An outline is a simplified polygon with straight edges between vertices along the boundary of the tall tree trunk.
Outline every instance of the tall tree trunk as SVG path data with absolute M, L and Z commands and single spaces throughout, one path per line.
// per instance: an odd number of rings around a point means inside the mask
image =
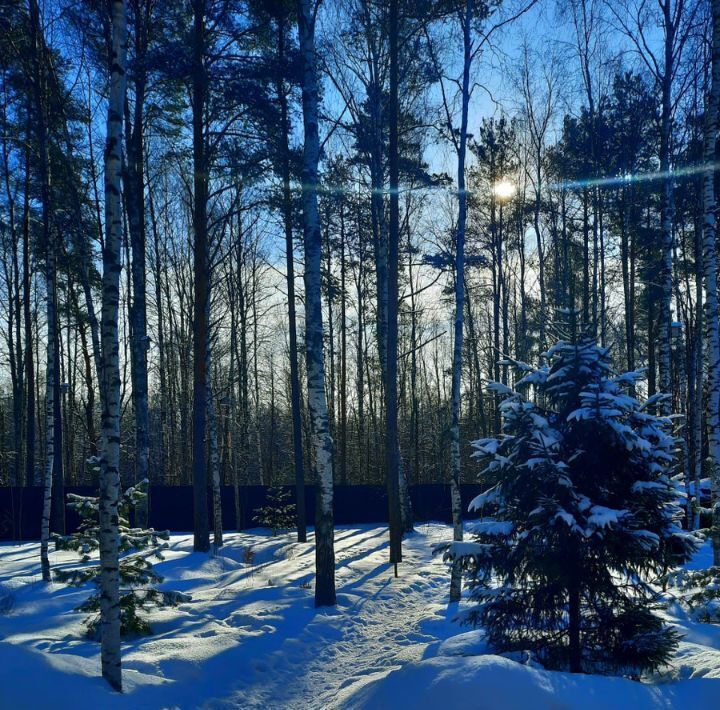
M 50 170 L 46 110 L 46 87 L 44 53 L 44 44 L 41 33 L 39 8 L 36 0 L 30 0 L 29 9 L 32 40 L 33 89 L 36 129 L 40 167 L 42 226 L 43 240 L 46 251 L 45 277 L 46 281 L 47 347 L 46 367 L 45 458 L 44 492 L 41 525 L 41 567 L 43 580 L 49 582 L 51 578 L 48 554 L 54 459 L 54 400 L 57 359 L 56 316 L 55 309 L 56 265 L 55 256 L 56 246 L 50 224 Z
M 634 346 L 633 342 L 634 322 L 634 295 L 632 288 L 630 262 L 629 208 L 628 201 L 629 189 L 624 185 L 621 189 L 620 209 L 621 213 L 620 223 L 621 266 L 623 287 L 626 346 L 626 361 L 629 372 L 634 370 Z
M 411 229 L 407 229 L 408 251 L 408 274 L 411 324 L 410 331 L 410 401 L 411 405 L 410 416 L 410 450 L 408 458 L 410 463 L 410 470 L 408 478 L 415 483 L 420 483 L 419 458 L 419 402 L 417 381 L 418 367 L 417 349 L 418 345 L 418 320 L 415 276 L 413 270 L 413 261 L 412 234 Z
M 342 484 L 347 484 L 347 431 L 348 427 L 347 404 L 347 303 L 346 280 L 346 266 L 345 251 L 346 245 L 344 201 L 340 205 L 340 298 L 341 302 L 340 323 L 341 336 L 340 389 L 340 479 Z
M 390 18 L 389 30 L 390 52 L 390 93 L 388 111 L 389 133 L 389 176 L 390 198 L 388 241 L 387 335 L 385 398 L 386 432 L 385 453 L 389 511 L 390 563 L 395 565 L 402 561 L 402 525 L 400 499 L 400 463 L 397 414 L 398 307 L 399 195 L 398 101 L 399 81 L 398 65 L 399 61 L 398 43 L 399 37 L 399 0 L 390 0 Z M 394 571 L 397 577 L 397 566 Z
M 659 356 L 658 360 L 659 372 L 659 391 L 668 396 L 671 390 L 672 331 L 672 287 L 673 271 L 672 267 L 673 245 L 673 178 L 670 173 L 672 114 L 672 80 L 674 72 L 674 39 L 675 27 L 672 17 L 671 1 L 668 0 L 661 5 L 665 17 L 664 66 L 661 87 L 660 168 L 663 178 L 661 201 L 661 248 L 659 281 L 661 294 L 660 298 L 658 324 Z M 658 411 L 662 414 L 670 414 L 670 400 L 667 398 L 659 404 Z
M 540 223 L 540 218 L 542 195 L 542 171 L 541 150 L 538 146 L 537 165 L 535 187 L 535 198 L 533 214 L 533 221 L 536 238 L 538 257 L 538 273 L 540 296 L 539 331 L 539 345 L 540 353 L 544 353 L 546 349 L 546 320 L 547 316 L 546 299 L 545 272 L 545 264 L 544 247 Z
M 136 0 L 133 4 L 135 17 L 135 50 L 134 73 L 135 100 L 132 128 L 128 119 L 126 127 L 127 165 L 125 190 L 131 251 L 132 302 L 130 311 L 131 329 L 131 367 L 133 406 L 135 417 L 135 481 L 139 482 L 149 478 L 149 465 L 148 376 L 147 355 L 149 344 L 147 333 L 146 294 L 146 238 L 144 172 L 144 147 L 143 132 L 146 74 L 145 64 L 147 41 L 147 29 L 144 3 Z M 137 522 L 140 527 L 147 527 L 148 515 L 148 500 L 144 499 L 136 509 Z M 126 100 L 126 112 L 130 113 Z
M 712 0 L 712 48 L 711 85 L 705 113 L 703 156 L 706 171 L 703 178 L 704 228 L 703 256 L 706 298 L 706 311 L 708 399 L 707 411 L 708 429 L 708 441 L 713 498 L 711 533 L 714 566 L 720 565 L 720 355 L 720 331 L 718 321 L 718 280 L 716 220 L 715 165 L 720 105 L 720 0 Z
M 24 362 L 21 331 L 21 312 L 20 293 L 21 285 L 19 261 L 19 239 L 15 216 L 15 195 L 11 184 L 10 155 L 8 140 L 7 101 L 4 101 L 2 111 L 2 132 L 3 176 L 5 185 L 7 205 L 8 229 L 10 236 L 10 258 L 6 258 L 3 264 L 5 275 L 7 302 L 7 345 L 12 387 L 12 408 L 13 412 L 12 441 L 13 454 L 8 467 L 8 481 L 11 486 L 21 485 L 22 476 L 23 440 Z
M 696 273 L 695 271 L 696 296 L 695 343 L 693 351 L 694 357 L 694 390 L 691 402 L 693 417 L 693 484 L 695 496 L 692 507 L 692 523 L 690 529 L 697 530 L 700 526 L 700 480 L 702 476 L 703 452 L 703 421 L 706 414 L 704 407 L 704 348 L 703 279 L 704 268 L 703 247 L 703 235 L 702 226 L 698 224 L 695 231 Z
M 304 137 L 302 183 L 303 221 L 305 256 L 306 350 L 309 413 L 312 436 L 312 445 L 317 481 L 318 498 L 316 510 L 316 571 L 315 606 L 334 605 L 336 600 L 333 511 L 333 444 L 330 434 L 325 387 L 321 290 L 321 228 L 318 207 L 318 165 L 320 154 L 319 131 L 319 107 L 317 65 L 315 42 L 315 26 L 317 3 L 310 0 L 298 0 L 298 20 L 302 77 L 302 93 Z
M 307 542 L 305 492 L 305 481 L 302 438 L 302 419 L 301 414 L 296 315 L 292 204 L 289 137 L 290 131 L 287 91 L 283 81 L 279 79 L 277 91 L 280 103 L 283 195 L 283 216 L 285 235 L 286 263 L 286 272 L 290 358 L 291 397 L 293 441 L 293 456 L 295 472 L 296 502 L 296 522 L 298 542 Z M 278 63 L 282 66 L 285 60 L 285 40 L 284 13 L 280 10 L 278 24 Z
M 25 485 L 32 486 L 35 482 L 35 443 L 36 439 L 35 418 L 35 369 L 33 353 L 32 319 L 31 308 L 30 242 L 30 207 L 29 203 L 30 179 L 29 149 L 27 149 L 25 160 L 25 177 L 23 219 L 23 296 L 24 328 L 24 362 L 26 380 L 25 395 Z
M 166 424 L 168 405 L 167 378 L 166 365 L 167 359 L 165 343 L 165 318 L 163 302 L 160 249 L 158 229 L 152 190 L 148 190 L 148 203 L 153 239 L 155 270 L 154 277 L 155 302 L 157 318 L 157 335 L 159 382 L 160 388 L 159 395 L 160 409 L 159 464 L 158 469 L 161 482 L 167 482 L 169 456 L 166 455 L 168 448 L 166 433 Z
M 465 279 L 465 236 L 467 213 L 467 198 L 465 176 L 468 114 L 470 94 L 470 71 L 472 58 L 471 29 L 473 0 L 467 0 L 462 19 L 464 58 L 463 66 L 461 120 L 458 147 L 458 165 L 457 172 L 458 194 L 458 219 L 455 244 L 455 316 L 452 370 L 451 419 L 450 433 L 451 447 L 451 503 L 453 523 L 453 539 L 460 542 L 463 538 L 462 512 L 460 494 L 460 478 L 461 472 L 460 439 L 461 389 L 464 313 Z M 459 601 L 461 594 L 461 570 L 459 560 L 452 563 L 450 594 L 450 601 Z
M 358 232 L 358 260 L 356 282 L 357 304 L 357 331 L 356 354 L 355 360 L 356 368 L 357 416 L 357 442 L 358 452 L 365 450 L 367 454 L 369 448 L 365 438 L 366 434 L 365 413 L 365 399 L 364 392 L 365 388 L 364 377 L 364 327 L 365 323 L 364 314 L 364 289 L 363 285 L 364 265 L 364 244 L 361 226 L 360 207 L 358 202 L 356 224 Z M 369 464 L 369 455 L 364 457 L 366 468 Z M 360 470 L 361 481 L 363 472 Z
M 61 354 L 62 356 L 62 344 L 59 328 L 57 302 L 57 283 L 53 284 L 54 303 L 53 308 L 55 321 L 52 327 L 53 336 L 55 340 L 53 347 L 53 352 L 55 360 L 53 383 L 53 447 L 54 457 L 52 477 L 51 510 L 50 528 L 53 532 L 61 535 L 65 535 L 65 505 L 64 482 L 63 437 L 61 402 L 62 391 L 61 382 L 63 378 Z M 51 253 L 54 261 L 52 278 L 56 283 L 57 269 L 56 263 L 58 250 L 57 237 L 51 229 Z
M 222 505 L 221 492 L 220 465 L 218 443 L 217 413 L 212 384 L 212 344 L 209 332 L 206 350 L 207 394 L 207 412 L 209 455 L 212 479 L 213 509 L 213 546 L 216 551 L 223 543 Z
M 193 0 L 194 29 L 193 34 L 192 91 L 194 192 L 193 220 L 194 238 L 193 246 L 194 264 L 193 366 L 193 417 L 192 447 L 194 504 L 194 550 L 206 553 L 209 549 L 209 531 L 205 445 L 207 405 L 207 363 L 208 311 L 209 295 L 207 214 L 208 192 L 208 169 L 204 126 L 208 81 L 204 62 L 205 46 L 205 0 Z
M 110 81 L 105 158 L 105 241 L 103 251 L 102 308 L 101 324 L 103 385 L 101 389 L 102 405 L 102 446 L 99 514 L 99 535 L 101 574 L 101 656 L 103 676 L 115 690 L 122 690 L 120 633 L 118 502 L 120 486 L 120 379 L 118 325 L 122 230 L 121 163 L 127 41 L 126 36 L 126 10 L 124 0 L 113 0 L 111 6 L 112 47 L 109 59 Z
M 575 584 L 568 590 L 568 629 L 569 645 L 568 649 L 569 653 L 570 670 L 573 674 L 582 672 L 581 620 L 581 599 L 579 586 Z

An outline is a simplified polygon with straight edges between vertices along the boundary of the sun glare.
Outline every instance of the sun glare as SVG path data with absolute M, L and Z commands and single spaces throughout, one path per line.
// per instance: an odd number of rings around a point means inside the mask
M 497 183 L 496 183 L 493 189 L 495 196 L 501 200 L 509 200 L 515 195 L 517 187 L 513 183 L 507 180 L 503 180 Z

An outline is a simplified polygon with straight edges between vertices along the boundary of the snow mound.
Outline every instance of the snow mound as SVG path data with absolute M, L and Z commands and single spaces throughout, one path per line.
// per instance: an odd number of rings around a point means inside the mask
M 688 707 L 715 707 L 720 689 L 720 681 L 709 679 L 683 681 L 661 686 L 641 683 L 619 678 L 552 672 L 528 667 L 499 656 L 487 655 L 473 657 L 441 656 L 409 664 L 365 686 L 346 700 L 342 707 L 346 709 L 410 707 L 416 710 L 466 710 L 471 707 L 481 707 L 485 710 L 525 710 L 530 709 L 605 710 L 609 708 L 631 708 L 635 710 Z
M 438 648 L 437 653 L 438 656 L 477 656 L 487 653 L 487 646 L 484 629 L 476 629 L 468 632 L 459 634 L 449 638 L 442 642 Z

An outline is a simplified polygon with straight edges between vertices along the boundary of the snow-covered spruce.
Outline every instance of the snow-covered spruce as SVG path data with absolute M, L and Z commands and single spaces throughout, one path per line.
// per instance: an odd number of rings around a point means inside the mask
M 182 593 L 158 590 L 154 585 L 161 584 L 164 578 L 154 570 L 151 558 L 163 560 L 162 550 L 167 548 L 168 531 L 130 527 L 129 511 L 147 500 L 147 479 L 126 490 L 119 501 L 119 551 L 121 556 L 119 566 L 120 592 L 121 636 L 134 636 L 152 633 L 149 623 L 139 614 L 155 606 L 173 606 L 189 600 L 189 596 Z M 82 563 L 89 563 L 99 548 L 99 498 L 68 494 L 68 508 L 75 511 L 82 519 L 76 533 L 65 536 L 53 535 L 58 550 L 70 550 L 78 553 Z M 77 587 L 91 581 L 98 589 L 76 610 L 92 613 L 86 621 L 89 636 L 94 638 L 100 635 L 100 565 L 86 565 L 54 571 L 57 580 Z
M 676 445 L 670 419 L 649 412 L 656 399 L 641 404 L 630 392 L 642 373 L 612 374 L 608 352 L 576 329 L 572 313 L 559 342 L 547 352 L 545 365 L 535 368 L 516 362 L 522 375 L 514 391 L 500 384 L 490 385 L 502 395 L 502 437 L 475 441 L 475 455 L 483 465 L 481 480 L 490 487 L 469 506 L 487 516 L 479 525 L 473 542 L 450 545 L 446 554 L 450 560 L 460 556 L 476 605 L 468 614 L 468 622 L 485 627 L 490 646 L 501 652 L 528 650 L 548 668 L 637 676 L 668 662 L 678 638 L 654 612 L 660 599 L 649 583 L 673 565 L 686 561 L 699 544 L 698 537 L 681 529 L 682 498 L 670 475 Z

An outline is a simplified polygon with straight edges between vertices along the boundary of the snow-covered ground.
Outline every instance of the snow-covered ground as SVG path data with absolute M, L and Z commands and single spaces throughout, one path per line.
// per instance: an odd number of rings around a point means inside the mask
M 215 558 L 193 553 L 190 535 L 173 535 L 164 561 L 156 567 L 167 578 L 163 587 L 191 594 L 193 601 L 150 615 L 154 636 L 128 641 L 123 647 L 125 694 L 114 694 L 99 677 L 99 647 L 83 637 L 83 614 L 72 611 L 88 594 L 88 590 L 40 582 L 38 544 L 0 545 L 0 708 L 174 708 L 217 707 L 266 708 L 497 708 L 631 708 L 715 707 L 720 693 L 720 627 L 692 622 L 676 604 L 667 612 L 684 636 L 674 665 L 651 683 L 549 672 L 486 653 L 481 631 L 469 631 L 452 620 L 458 609 L 447 604 L 448 573 L 441 560 L 432 557 L 432 545 L 450 538 L 448 525 L 422 523 L 404 543 L 405 559 L 396 580 L 387 562 L 387 529 L 379 526 L 340 527 L 336 532 L 338 606 L 334 609 L 314 610 L 312 592 L 314 561 L 312 544 L 298 545 L 289 536 L 273 538 L 259 530 L 227 535 L 226 544 Z M 50 553 L 53 566 L 76 563 L 71 553 Z M 247 549 L 255 553 L 251 565 Z

